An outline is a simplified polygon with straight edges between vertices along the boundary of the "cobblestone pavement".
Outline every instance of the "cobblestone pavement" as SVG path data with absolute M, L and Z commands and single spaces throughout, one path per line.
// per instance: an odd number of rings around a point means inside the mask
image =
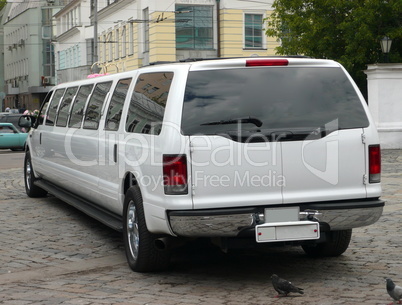
M 402 237 L 402 150 L 383 150 L 383 197 L 387 202 L 383 215 L 377 224 L 367 227 L 355 229 L 350 247 L 340 258 L 313 259 L 306 257 L 299 247 L 277 248 L 262 252 L 243 251 L 225 255 L 210 248 L 190 249 L 178 253 L 174 258 L 171 270 L 163 273 L 137 274 L 131 271 L 126 263 L 120 234 L 95 221 L 55 198 L 30 199 L 25 194 L 21 168 L 0 171 L 0 304 L 153 304 L 231 304 L 236 305 L 259 304 L 389 304 L 391 300 L 385 289 L 385 277 L 391 277 L 398 284 L 402 284 L 402 263 L 401 259 Z M 274 272 L 304 289 L 306 294 L 276 299 L 269 277 Z

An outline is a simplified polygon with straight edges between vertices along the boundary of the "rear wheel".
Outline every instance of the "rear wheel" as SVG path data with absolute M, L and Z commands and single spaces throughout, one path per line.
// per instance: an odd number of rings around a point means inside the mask
M 26 192 L 29 197 L 43 197 L 47 195 L 47 191 L 46 191 L 39 187 L 34 184 L 34 183 L 36 179 L 33 171 L 30 153 L 29 151 L 26 151 L 24 163 L 24 176 L 25 186 Z
M 144 213 L 142 197 L 139 188 L 134 186 L 127 190 L 124 203 L 123 222 L 123 235 L 126 255 L 129 266 L 133 271 L 140 272 L 159 271 L 167 268 L 170 260 L 170 254 L 168 250 L 158 250 L 155 246 L 155 241 L 159 236 L 149 232 L 146 225 Z
M 313 257 L 332 257 L 339 256 L 344 253 L 347 249 L 351 240 L 352 233 L 352 229 L 344 230 L 334 231 L 328 232 L 328 241 L 314 245 L 303 245 L 302 247 L 306 254 Z

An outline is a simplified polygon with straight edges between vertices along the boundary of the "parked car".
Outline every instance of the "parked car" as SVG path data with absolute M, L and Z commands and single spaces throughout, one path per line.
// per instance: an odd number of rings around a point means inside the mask
M 26 193 L 32 197 L 44 196 L 49 192 L 113 228 L 122 231 L 128 263 L 133 270 L 141 272 L 164 269 L 168 266 L 171 246 L 190 239 L 207 238 L 225 251 L 233 247 L 292 244 L 301 246 L 310 256 L 339 256 L 348 248 L 353 228 L 374 224 L 382 214 L 384 203 L 381 199 L 381 160 L 378 134 L 365 101 L 351 77 L 339 63 L 333 61 L 294 57 L 280 58 L 272 57 L 207 60 L 155 65 L 127 72 L 61 84 L 53 87 L 45 99 L 37 122 L 34 117 L 23 116 L 20 125 L 33 128 L 28 139 L 24 166 Z
M 20 132 L 12 123 L 0 123 L 0 149 L 23 150 L 24 150 L 26 142 L 27 136 L 29 134 Z
M 23 114 L 14 113 L 2 112 L 4 113 L 0 113 L 0 122 L 5 122 L 12 123 L 18 130 L 22 132 L 24 131 L 18 124 L 19 120 L 22 115 Z
M 6 108 L 6 111 L 4 113 L 18 114 L 19 113 L 19 109 L 14 109 Z

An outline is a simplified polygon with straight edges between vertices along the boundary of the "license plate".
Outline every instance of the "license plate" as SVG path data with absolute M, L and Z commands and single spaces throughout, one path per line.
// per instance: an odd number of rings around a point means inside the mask
M 265 242 L 294 241 L 301 240 L 306 240 L 319 239 L 320 235 L 319 226 L 319 222 L 307 221 L 291 221 L 287 222 L 273 222 L 255 226 L 256 237 L 256 241 L 260 243 Z

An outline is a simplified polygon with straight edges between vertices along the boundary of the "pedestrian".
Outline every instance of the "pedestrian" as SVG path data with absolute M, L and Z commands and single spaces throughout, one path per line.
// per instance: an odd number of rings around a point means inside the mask
M 24 103 L 22 107 L 22 108 L 19 109 L 19 113 L 22 114 L 26 111 L 26 107 Z

